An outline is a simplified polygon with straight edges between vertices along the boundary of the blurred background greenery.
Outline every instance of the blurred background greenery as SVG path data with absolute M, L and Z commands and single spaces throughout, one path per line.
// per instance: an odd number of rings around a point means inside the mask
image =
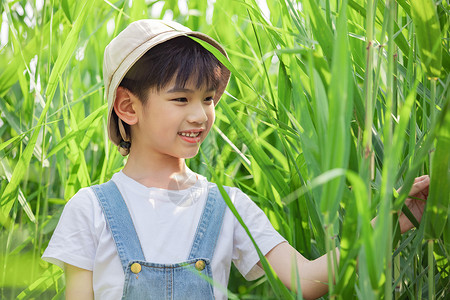
M 215 126 L 197 157 L 187 162 L 191 168 L 216 182 L 241 188 L 265 211 L 275 228 L 306 257 L 314 259 L 340 244 L 341 260 L 335 281 L 329 280 L 330 292 L 324 299 L 449 299 L 450 284 L 449 275 L 450 232 L 449 211 L 450 101 L 449 0 L 319 0 L 171 0 L 163 1 L 41 0 L 35 1 L 1 0 L 0 37 L 0 299 L 62 299 L 64 294 L 64 276 L 61 270 L 40 260 L 65 204 L 79 188 L 106 181 L 123 166 L 124 160 L 106 137 L 106 108 L 102 78 L 103 50 L 111 39 L 131 22 L 143 18 L 157 18 L 173 20 L 217 39 L 228 50 L 233 75 L 226 92 L 218 106 Z M 415 177 L 424 174 L 431 174 L 430 194 L 425 215 L 419 228 L 402 236 L 398 233 L 396 216 Z M 272 275 L 248 283 L 232 268 L 229 287 L 230 298 L 250 299 L 301 298 L 286 291 Z M 381 219 L 373 230 L 368 222 L 376 215 Z M 403 185 L 400 195 L 393 191 Z M 336 261 L 330 255 L 329 265 Z

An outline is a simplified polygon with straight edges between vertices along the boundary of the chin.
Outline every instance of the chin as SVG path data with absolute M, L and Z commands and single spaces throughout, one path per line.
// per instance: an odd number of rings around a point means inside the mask
M 186 155 L 182 158 L 187 159 L 194 158 L 198 153 L 197 151 L 197 153 L 189 155 Z
M 192 151 L 188 153 L 185 153 L 182 157 L 182 158 L 187 159 L 189 159 L 195 157 L 198 153 L 199 152 L 198 149 L 196 151 Z

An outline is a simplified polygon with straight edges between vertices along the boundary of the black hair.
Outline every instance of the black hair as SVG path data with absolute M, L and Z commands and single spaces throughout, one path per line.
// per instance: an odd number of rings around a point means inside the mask
M 148 51 L 133 65 L 119 85 L 126 88 L 135 95 L 145 104 L 149 90 L 154 88 L 158 91 L 165 87 L 176 75 L 176 79 L 175 84 L 180 87 L 184 87 L 186 83 L 192 76 L 196 77 L 196 87 L 199 88 L 205 86 L 209 89 L 215 90 L 218 86 L 222 75 L 223 66 L 214 55 L 194 40 L 186 36 L 181 36 L 169 40 L 155 46 Z

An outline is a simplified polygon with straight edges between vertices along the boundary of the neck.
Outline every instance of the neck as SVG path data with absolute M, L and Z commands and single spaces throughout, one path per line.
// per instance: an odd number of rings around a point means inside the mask
M 196 183 L 196 175 L 186 167 L 185 160 L 181 158 L 176 158 L 169 156 L 165 156 L 151 157 L 131 151 L 126 164 L 122 171 L 126 175 L 147 187 L 154 187 L 172 190 L 185 189 Z

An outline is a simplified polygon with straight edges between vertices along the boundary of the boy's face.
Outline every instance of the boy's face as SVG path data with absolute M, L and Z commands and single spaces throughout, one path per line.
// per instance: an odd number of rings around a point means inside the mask
M 132 126 L 132 152 L 138 151 L 142 155 L 151 155 L 157 158 L 161 156 L 177 158 L 190 158 L 195 156 L 198 152 L 200 143 L 205 139 L 214 122 L 215 116 L 215 110 L 213 98 L 215 94 L 215 90 L 211 90 L 205 87 L 197 88 L 194 80 L 189 80 L 184 87 L 176 86 L 175 79 L 159 91 L 151 89 L 148 93 L 148 97 L 145 105 L 138 105 L 136 111 L 138 119 L 138 123 Z

